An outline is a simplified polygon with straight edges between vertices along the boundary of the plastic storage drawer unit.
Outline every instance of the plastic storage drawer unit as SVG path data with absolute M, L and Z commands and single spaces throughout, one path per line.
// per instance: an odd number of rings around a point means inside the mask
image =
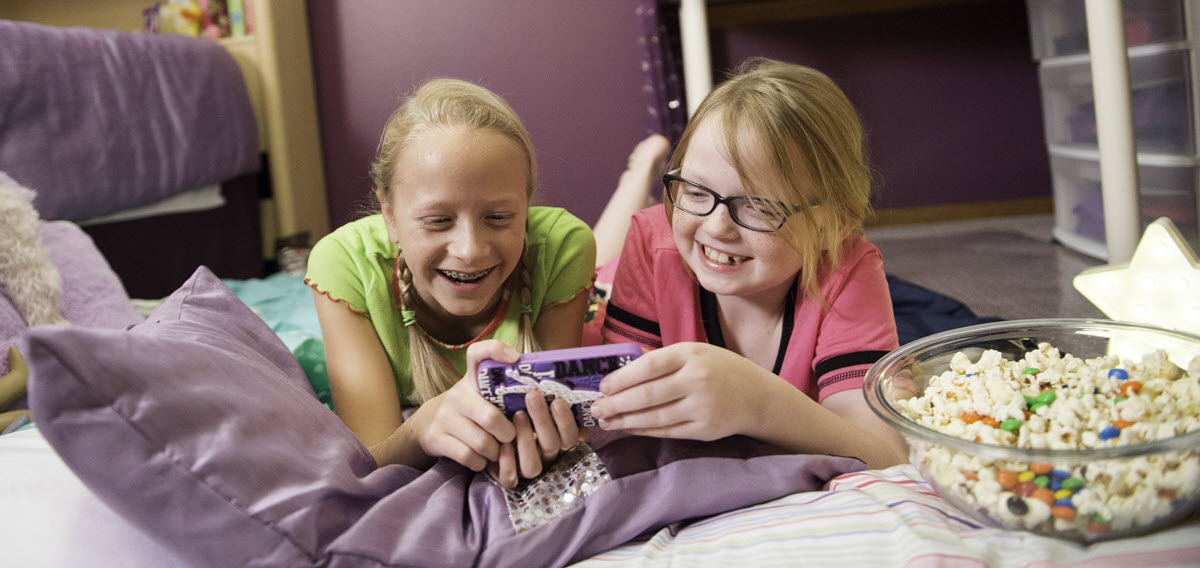
M 1088 52 L 1088 38 L 1084 0 L 1027 0 L 1033 56 L 1037 60 Z M 1186 40 L 1185 20 L 1182 0 L 1124 0 L 1123 11 L 1127 47 L 1157 43 L 1167 43 Z
M 1195 103 L 1192 88 L 1192 56 L 1187 44 L 1178 44 L 1146 46 L 1130 49 L 1129 67 L 1131 103 L 1137 152 L 1195 155 Z M 1065 146 L 1088 150 L 1097 150 L 1097 131 L 1090 61 L 1087 55 L 1044 61 L 1039 68 L 1047 143 L 1053 146 Z
M 1054 237 L 1065 245 L 1100 259 L 1106 259 L 1107 253 L 1098 154 L 1050 148 L 1055 210 Z M 1198 245 L 1198 214 L 1197 193 L 1200 159 L 1181 156 L 1139 155 L 1139 202 L 1143 228 L 1160 217 L 1169 217 L 1193 248 Z

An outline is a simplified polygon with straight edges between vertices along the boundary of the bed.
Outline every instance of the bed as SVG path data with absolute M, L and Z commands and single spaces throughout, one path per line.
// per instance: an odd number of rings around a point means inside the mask
M 400 466 L 379 468 L 322 400 L 321 369 L 299 353 L 315 332 L 315 312 L 301 278 L 279 273 L 265 279 L 223 280 L 202 267 L 142 323 L 127 329 L 39 326 L 18 342 L 30 370 L 30 401 L 39 423 L 0 437 L 0 500 L 4 563 L 46 566 L 389 566 L 868 565 L 872 566 L 1195 565 L 1200 555 L 1200 525 L 1193 520 L 1157 534 L 1087 546 L 983 526 L 942 500 L 910 465 L 867 471 L 858 460 L 828 456 L 783 455 L 742 438 L 706 443 L 661 441 L 595 433 L 590 450 L 561 460 L 544 479 L 508 494 L 485 477 L 444 461 L 423 472 Z M 891 284 L 906 334 L 963 323 L 968 315 L 952 300 L 893 279 Z M 553 513 L 526 515 L 532 496 L 551 497 Z
M 855 458 L 782 454 L 768 446 L 737 438 L 705 443 L 656 440 L 596 432 L 590 445 L 569 453 L 542 478 L 508 493 L 480 475 L 444 460 L 425 472 L 401 466 L 375 468 L 372 458 L 329 409 L 310 294 L 299 278 L 277 273 L 261 280 L 199 266 L 177 281 L 146 317 L 132 313 L 124 276 L 113 269 L 118 252 L 99 250 L 77 224 L 43 221 L 43 234 L 60 239 L 47 245 L 62 276 L 65 318 L 73 325 L 32 327 L 1 338 L 15 345 L 22 358 L 5 360 L 0 375 L 26 374 L 34 422 L 0 436 L 0 564 L 45 566 L 305 566 L 798 565 L 1075 565 L 1088 563 L 1157 566 L 1193 565 L 1200 556 L 1200 526 L 1192 522 L 1149 536 L 1085 546 L 983 527 L 942 501 L 909 465 L 869 471 Z M 890 284 L 903 340 L 982 320 L 952 300 L 895 279 Z M 99 206 L 77 213 L 88 219 L 126 209 L 104 193 Z M 0 33 L 63 33 L 0 21 Z M 137 113 L 112 113 L 117 126 L 143 118 Z M 180 45 L 181 38 L 138 38 L 146 43 Z M 26 175 L 15 181 L 27 186 L 51 184 Z M 0 318 L 18 313 L 11 303 L 0 302 Z M 59 169 L 88 164 L 60 159 Z M 87 176 L 78 168 L 52 174 Z
M 33 203 L 42 219 L 70 221 L 82 227 L 112 266 L 131 295 L 147 298 L 166 296 L 203 263 L 233 278 L 262 276 L 263 262 L 258 208 L 260 161 L 256 120 L 237 62 L 216 44 L 189 38 L 46 26 L 0 20 L 4 53 L 0 58 L 0 101 L 4 112 L 0 125 L 0 171 L 36 193 Z

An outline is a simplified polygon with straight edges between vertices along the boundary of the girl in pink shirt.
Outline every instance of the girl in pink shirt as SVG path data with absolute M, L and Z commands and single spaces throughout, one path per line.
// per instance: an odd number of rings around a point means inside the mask
M 602 428 L 650 436 L 704 440 L 743 435 L 796 452 L 858 457 L 873 469 L 903 462 L 900 439 L 868 408 L 860 386 L 870 364 L 899 345 L 880 252 L 862 237 L 863 222 L 869 212 L 870 174 L 863 153 L 862 131 L 855 109 L 833 81 L 815 69 L 756 58 L 708 95 L 693 115 L 669 161 L 664 203 L 634 215 L 621 251 L 604 322 L 605 342 L 635 342 L 652 351 L 605 378 L 600 389 L 607 395 L 591 407 Z

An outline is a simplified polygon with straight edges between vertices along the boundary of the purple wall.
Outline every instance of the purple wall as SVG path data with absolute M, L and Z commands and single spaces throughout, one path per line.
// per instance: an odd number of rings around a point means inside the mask
M 811 65 L 834 77 L 857 107 L 867 130 L 870 155 L 878 175 L 876 207 L 880 209 L 914 207 L 1051 196 L 1051 180 L 1044 138 L 1036 62 L 1032 58 L 1024 3 L 1008 0 L 877 14 L 715 29 L 711 35 L 714 69 L 723 70 L 750 56 L 760 55 Z M 716 71 L 714 81 L 724 73 Z
M 406 93 L 429 77 L 448 76 L 474 81 L 496 91 L 514 107 L 531 133 L 540 165 L 538 203 L 566 207 L 591 224 L 597 219 L 626 163 L 630 149 L 647 134 L 639 53 L 635 42 L 638 32 L 633 0 L 549 2 L 542 0 L 456 0 L 418 1 L 370 0 L 309 0 L 308 7 L 320 127 L 332 227 L 358 217 L 358 209 L 371 192 L 368 171 L 384 122 Z
M 384 121 L 406 92 L 430 76 L 452 76 L 480 82 L 506 98 L 522 117 L 532 135 L 540 163 L 539 203 L 567 207 L 590 224 L 597 219 L 625 163 L 629 150 L 647 133 L 634 0 L 449 0 L 427 1 L 362 0 L 309 0 L 308 9 L 327 188 L 333 227 L 355 218 L 371 189 L 367 172 Z M 1051 196 L 1035 63 L 1031 58 L 1024 2 L 994 0 L 955 6 L 711 30 L 715 76 L 747 56 L 763 55 L 816 66 L 837 79 L 861 113 L 869 131 L 872 160 L 879 175 L 877 208 L 884 209 Z

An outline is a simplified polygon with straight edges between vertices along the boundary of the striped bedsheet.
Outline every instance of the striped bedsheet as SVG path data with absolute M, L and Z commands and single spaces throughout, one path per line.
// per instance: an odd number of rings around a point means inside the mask
M 643 541 L 627 544 L 579 563 L 577 567 L 638 566 L 900 566 L 909 567 L 942 566 L 1036 567 L 1053 566 L 1120 567 L 1200 566 L 1200 522 L 1193 521 L 1150 535 L 1084 546 L 1028 533 L 986 527 L 961 513 L 940 498 L 910 464 L 885 469 L 846 474 L 832 480 L 827 491 L 802 493 L 705 519 L 664 528 Z

